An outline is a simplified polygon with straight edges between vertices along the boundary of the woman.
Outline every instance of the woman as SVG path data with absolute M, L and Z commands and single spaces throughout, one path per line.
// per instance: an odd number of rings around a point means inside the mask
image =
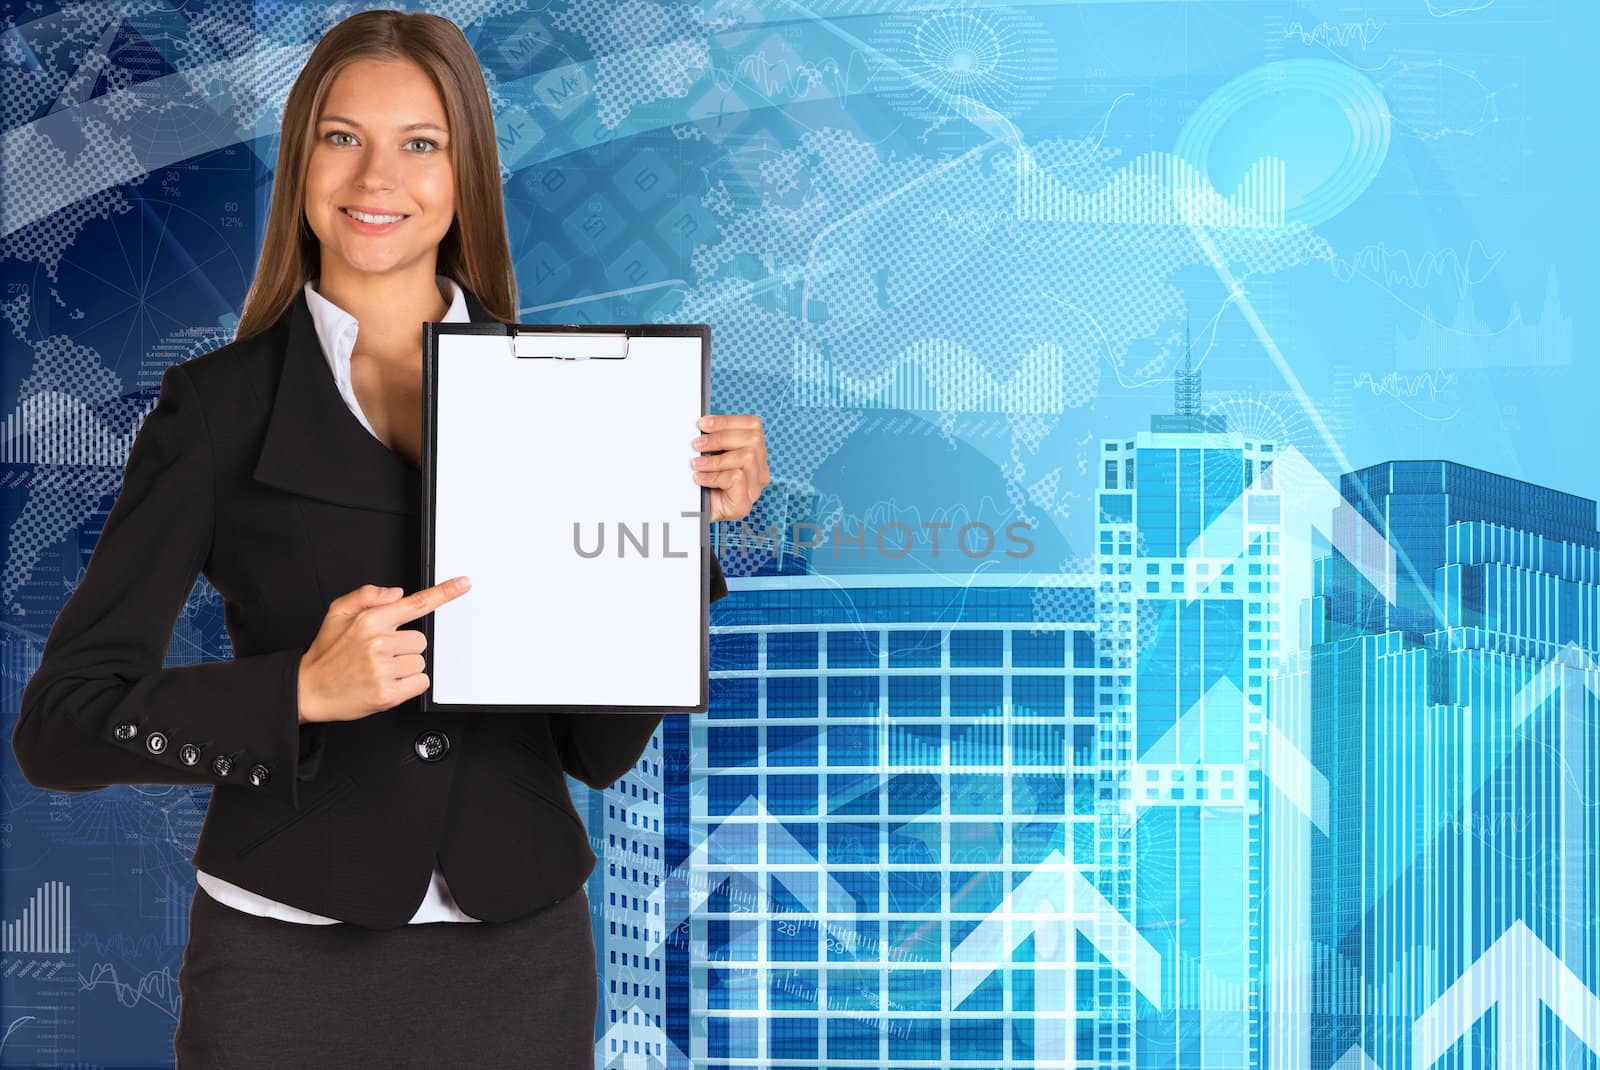
M 166 370 L 158 400 L 131 447 L 123 484 L 81 583 L 56 620 L 26 693 L 12 743 L 24 775 L 39 787 L 82 792 L 115 783 L 209 783 L 215 787 L 193 860 L 200 871 L 179 987 L 182 999 L 175 1044 L 179 1067 L 592 1066 L 597 970 L 584 884 L 596 860 L 563 774 L 604 790 L 638 764 L 661 715 L 476 717 L 418 710 L 427 684 L 418 619 L 467 590 L 451 581 L 401 597 L 420 565 L 421 325 L 424 321 L 516 319 L 490 103 L 476 58 L 458 27 L 437 16 L 370 10 L 334 26 L 314 50 L 287 99 L 275 187 L 259 266 L 234 343 Z M 742 518 L 769 479 L 758 417 L 703 417 L 692 478 L 712 488 L 713 520 Z M 199 572 L 223 595 L 234 659 L 162 669 L 174 621 Z M 728 589 L 712 556 L 713 598 Z

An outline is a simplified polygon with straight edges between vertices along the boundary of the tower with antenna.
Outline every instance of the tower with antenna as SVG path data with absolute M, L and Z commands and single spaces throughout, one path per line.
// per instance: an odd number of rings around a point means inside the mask
M 1174 413 L 1180 416 L 1200 416 L 1200 396 L 1201 390 L 1200 373 L 1194 370 L 1192 364 L 1192 349 L 1189 324 L 1186 318 L 1185 331 L 1185 348 L 1184 365 L 1175 378 L 1175 390 Z
M 1152 432 L 1227 432 L 1230 428 L 1225 414 L 1204 416 L 1202 402 L 1201 372 L 1193 366 L 1189 323 L 1186 317 L 1185 332 L 1185 350 L 1183 366 L 1176 371 L 1174 379 L 1174 413 L 1152 416 L 1151 427 Z

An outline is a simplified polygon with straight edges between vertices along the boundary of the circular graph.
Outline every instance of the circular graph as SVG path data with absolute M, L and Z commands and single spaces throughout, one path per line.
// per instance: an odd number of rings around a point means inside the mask
M 1008 116 L 1040 102 L 1056 73 L 1056 44 L 1043 24 L 1023 12 L 959 3 L 947 8 L 895 13 L 885 18 L 878 36 L 890 65 L 881 71 L 883 97 L 905 113 L 925 120 L 962 114 L 962 101 L 972 101 Z
M 1374 180 L 1386 156 L 1390 141 L 1391 115 L 1381 91 L 1360 72 L 1335 61 L 1298 58 L 1269 64 L 1254 69 L 1221 86 L 1199 105 L 1178 136 L 1175 154 L 1193 164 L 1220 194 L 1228 197 L 1265 158 L 1282 161 L 1283 187 L 1284 220 L 1314 225 L 1333 217 L 1354 202 Z

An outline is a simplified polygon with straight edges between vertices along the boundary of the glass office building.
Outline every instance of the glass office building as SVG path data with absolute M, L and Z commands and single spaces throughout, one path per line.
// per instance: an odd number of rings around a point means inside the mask
M 666 750 L 691 756 L 686 788 L 667 790 L 667 864 L 685 878 L 669 888 L 667 1035 L 680 1065 L 696 1067 L 929 1068 L 965 1062 L 994 1067 L 1031 1067 L 1046 1048 L 1057 1065 L 1093 1039 L 1093 987 L 1094 951 L 1081 940 L 1041 941 L 1027 917 L 1013 918 L 1007 894 L 1041 868 L 1076 869 L 1094 878 L 1095 597 L 1091 577 L 1017 574 L 973 577 L 899 575 L 763 577 L 736 580 L 713 612 L 712 707 L 707 718 L 670 718 L 664 728 Z M 1004 921 L 993 960 L 953 987 L 948 964 L 970 954 L 982 925 Z
M 1360 514 L 1390 542 L 1400 559 L 1397 594 L 1391 603 L 1360 580 L 1342 556 L 1320 560 L 1309 614 L 1313 643 L 1284 676 L 1284 702 L 1308 714 L 1313 762 L 1330 781 L 1329 835 L 1311 837 L 1309 1065 L 1317 1070 L 1366 1058 L 1383 1067 L 1413 1066 L 1412 1023 L 1458 981 L 1510 1003 L 1553 975 L 1521 960 L 1491 977 L 1477 961 L 1519 921 L 1591 990 L 1600 986 L 1600 872 L 1586 862 L 1600 847 L 1600 675 L 1600 544 L 1594 501 L 1446 461 L 1399 461 L 1372 466 L 1342 477 L 1342 522 Z M 1519 1022 L 1500 1013 L 1475 1021 L 1442 1019 L 1433 1040 L 1444 1053 L 1438 1067 L 1495 1066 L 1499 1029 L 1535 1029 L 1544 1068 L 1595 1065 L 1552 1013 Z
M 1202 415 L 1198 373 L 1185 369 L 1177 375 L 1175 413 L 1153 417 L 1150 431 L 1102 442 L 1098 487 L 1096 758 L 1099 772 L 1097 862 L 1109 876 L 1102 890 L 1161 956 L 1160 1008 L 1143 1003 L 1130 980 L 1105 965 L 1097 973 L 1097 1001 L 1108 1013 L 1097 1026 L 1092 1065 L 1221 1070 L 1260 1065 L 1263 837 L 1261 798 L 1262 747 L 1269 682 L 1280 655 L 1279 513 L 1272 475 L 1276 444 L 1231 430 L 1223 417 Z M 1139 1022 L 1131 1043 L 1125 1022 Z
M 663 781 L 669 771 L 662 752 L 662 733 L 658 729 L 635 766 L 604 791 L 594 791 L 572 780 L 571 794 L 585 806 L 584 817 L 597 862 L 587 886 L 597 957 L 601 1037 L 597 1038 L 595 1067 L 667 1066 L 664 1032 L 665 1018 L 664 889 L 664 816 Z

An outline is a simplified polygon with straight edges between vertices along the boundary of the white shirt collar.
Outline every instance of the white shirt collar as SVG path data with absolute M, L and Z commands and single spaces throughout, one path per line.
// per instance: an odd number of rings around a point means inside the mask
M 347 406 L 369 432 L 378 437 L 362 412 L 351 383 L 350 362 L 358 331 L 358 322 L 354 316 L 319 293 L 313 284 L 316 280 L 308 279 L 304 284 L 303 289 L 323 354 L 328 363 L 336 384 Z M 435 275 L 441 294 L 451 293 L 451 303 L 441 322 L 469 322 L 470 318 L 462 287 L 446 275 Z

